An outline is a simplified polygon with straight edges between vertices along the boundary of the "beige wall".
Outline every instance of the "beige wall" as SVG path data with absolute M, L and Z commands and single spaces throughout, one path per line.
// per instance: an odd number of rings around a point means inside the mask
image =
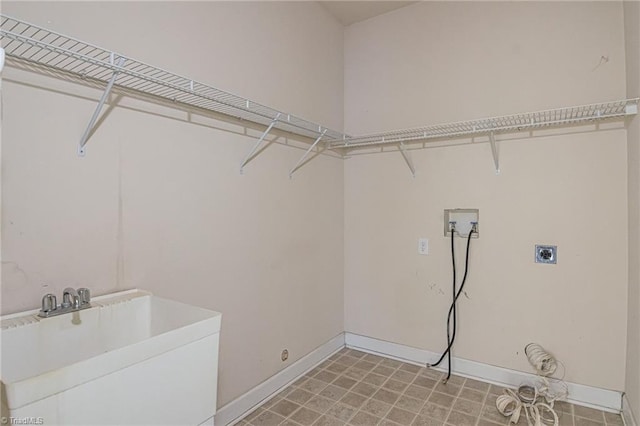
M 640 419 L 640 117 L 636 116 L 630 122 L 627 129 L 628 163 L 629 244 L 629 272 L 628 315 L 626 381 L 625 389 L 636 419 Z M 627 87 L 627 97 L 640 97 L 640 3 L 627 1 L 624 5 Z
M 247 130 L 253 137 L 242 136 L 243 128 L 192 115 L 200 125 L 187 123 L 187 113 L 123 98 L 89 141 L 86 158 L 77 158 L 75 148 L 101 92 L 6 67 L 3 74 L 2 179 L 3 229 L 2 313 L 37 307 L 44 292 L 60 293 L 65 286 L 88 286 L 96 295 L 133 287 L 222 312 L 219 406 L 228 402 L 343 331 L 343 165 L 340 159 L 323 156 L 306 165 L 289 181 L 288 172 L 302 154 L 302 150 L 274 143 L 239 175 L 239 163 L 256 141 L 257 131 Z M 3 3 L 3 12 L 100 45 L 338 129 L 342 127 L 343 34 L 341 26 L 316 3 L 181 3 Z M 286 364 L 280 361 L 280 350 L 287 347 L 291 356 Z
M 480 208 L 480 239 L 472 241 L 468 289 L 459 304 L 460 321 L 454 356 L 524 371 L 531 371 L 522 350 L 531 341 L 541 343 L 565 363 L 568 381 L 617 390 L 624 390 L 627 316 L 627 182 L 626 131 L 619 125 L 613 130 L 564 134 L 507 141 L 500 144 L 501 175 L 495 175 L 488 143 L 413 151 L 417 175 L 414 180 L 399 153 L 355 156 L 345 162 L 345 330 L 437 352 L 446 346 L 445 322 L 451 291 L 449 240 L 443 237 L 443 208 Z M 345 40 L 345 131 L 359 133 L 624 98 L 625 94 L 625 61 L 622 5 L 614 3 L 425 3 L 413 5 L 346 28 Z M 533 263 L 534 244 L 558 244 L 558 264 L 554 266 Z M 417 255 L 417 238 L 430 238 L 430 255 Z M 463 241 L 458 239 L 459 278 L 462 273 Z M 599 64 L 603 55 L 609 62 Z

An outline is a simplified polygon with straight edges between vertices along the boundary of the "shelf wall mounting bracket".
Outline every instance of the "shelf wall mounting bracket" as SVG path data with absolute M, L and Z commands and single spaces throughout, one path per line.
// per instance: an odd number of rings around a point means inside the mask
M 494 163 L 495 167 L 495 171 L 496 175 L 500 175 L 499 160 L 499 148 L 495 139 L 495 135 L 494 132 L 490 132 L 489 135 L 489 140 L 491 148 Z
M 410 152 L 406 150 L 404 145 L 401 141 L 398 145 L 398 147 L 405 161 L 411 172 L 413 178 L 414 177 L 415 179 L 415 170 Z
M 112 89 L 116 79 L 119 73 L 118 69 L 114 70 L 110 79 L 89 122 L 87 127 L 82 136 L 78 148 L 78 156 L 85 156 L 85 146 L 94 129 L 95 124 L 106 101 Z M 116 63 L 115 62 L 116 67 L 121 68 L 125 61 L 125 57 L 120 57 Z M 114 56 L 112 53 L 111 58 L 112 65 L 114 61 Z
M 306 151 L 303 155 L 298 161 L 294 167 L 290 170 L 289 174 L 289 178 L 292 178 L 293 173 L 303 166 L 306 159 L 310 152 L 314 149 L 324 136 L 327 131 L 327 129 L 326 129 L 322 131 L 322 132 L 314 142 Z
M 260 146 L 266 137 L 272 129 L 278 122 L 282 113 L 278 113 L 274 119 L 271 122 L 267 128 L 263 133 L 257 142 L 251 150 L 246 156 L 241 164 L 240 169 L 240 174 L 244 174 L 244 168 L 247 163 L 253 159 L 254 155 L 258 150 Z

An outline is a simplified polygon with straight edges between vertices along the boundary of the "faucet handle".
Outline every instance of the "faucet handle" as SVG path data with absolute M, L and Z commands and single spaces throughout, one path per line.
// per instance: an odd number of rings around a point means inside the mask
M 79 288 L 77 291 L 79 299 L 80 306 L 85 305 L 90 303 L 90 298 L 91 300 L 90 294 L 90 290 L 87 288 Z
M 47 313 L 53 311 L 57 309 L 57 303 L 56 296 L 53 294 L 49 293 L 42 297 L 42 305 L 41 312 L 43 313 Z

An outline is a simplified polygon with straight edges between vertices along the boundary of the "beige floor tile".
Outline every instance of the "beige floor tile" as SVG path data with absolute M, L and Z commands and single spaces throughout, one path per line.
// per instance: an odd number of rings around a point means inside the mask
M 374 426 L 378 424 L 381 420 L 381 418 L 376 417 L 371 414 L 366 412 L 361 411 L 356 413 L 354 417 L 349 421 L 349 424 L 355 426 Z
M 352 349 L 349 349 L 348 355 L 351 356 L 358 358 L 361 358 L 368 354 L 364 352 Z
M 554 407 L 555 411 L 560 412 L 565 412 L 573 414 L 573 404 L 563 401 L 557 401 L 554 403 Z
M 450 409 L 430 402 L 427 402 L 424 406 L 419 413 L 419 415 L 429 417 L 443 422 L 447 419 Z
M 293 385 L 294 386 L 299 387 L 303 385 L 309 378 L 305 376 L 302 377 L 294 382 Z
M 341 364 L 345 365 L 349 367 L 352 366 L 358 362 L 358 359 L 348 356 L 342 356 L 337 360 L 335 361 Z
M 483 403 L 485 398 L 485 393 L 464 387 L 463 388 L 457 398 L 461 398 L 469 400 L 475 402 L 479 403 Z
M 368 372 L 372 370 L 372 369 L 376 367 L 376 364 L 365 360 L 360 360 L 359 362 L 354 365 L 354 367 L 355 367 Z
M 329 385 L 318 394 L 322 396 L 335 401 L 339 400 L 347 391 L 345 389 L 338 387 L 334 385 Z
M 497 423 L 481 418 L 480 418 L 476 426 L 500 426 L 506 424 L 504 423 Z
M 387 379 L 387 377 L 373 373 L 369 373 L 361 380 L 364 382 L 377 386 L 381 386 Z
M 352 407 L 346 405 L 341 403 L 337 403 L 332 407 L 328 410 L 326 414 L 337 418 L 345 422 L 347 422 L 354 415 L 357 410 Z
M 250 421 L 250 424 L 254 426 L 276 426 L 286 419 L 281 416 L 270 411 L 263 411 L 260 415 Z
M 446 407 L 447 408 L 451 407 L 453 404 L 455 398 L 449 395 L 444 394 L 437 392 L 433 391 L 435 392 L 432 392 L 428 399 L 429 402 Z
M 357 382 L 357 381 L 348 377 L 343 376 L 339 376 L 336 380 L 334 380 L 332 384 L 348 390 L 352 388 Z
M 381 361 L 381 365 L 396 369 L 397 368 L 399 368 L 402 364 L 402 362 L 395 360 L 386 358 Z
M 331 361 L 335 361 L 340 358 L 344 356 L 344 354 L 339 352 L 342 352 L 340 351 L 339 351 L 330 356 L 327 360 Z
M 269 409 L 272 406 L 278 402 L 283 399 L 279 394 L 271 398 L 267 401 L 262 404 L 261 407 L 265 409 Z
M 391 421 L 385 418 L 386 419 L 382 419 L 378 425 L 379 426 L 398 426 L 398 423 L 394 422 Z
M 405 389 L 404 394 L 406 395 L 414 398 L 426 400 L 431 393 L 431 389 L 430 389 L 415 385 L 410 385 Z
M 330 383 L 338 377 L 338 375 L 334 373 L 324 370 L 322 370 L 322 371 L 315 375 L 314 378 L 322 381 L 328 383 Z
M 600 426 L 604 425 L 604 421 L 602 422 L 594 420 L 584 418 L 580 417 L 575 417 L 574 415 L 574 422 L 575 426 Z
M 351 367 L 343 373 L 345 376 L 359 381 L 361 380 L 368 374 L 367 371 L 360 369 L 356 367 Z
M 395 404 L 396 407 L 415 413 L 419 413 L 424 405 L 425 401 L 409 397 L 405 395 L 402 395 Z
M 441 382 L 436 384 L 434 388 L 435 391 L 453 396 L 457 396 L 460 391 L 461 387 L 457 385 L 451 383 L 447 383 L 445 384 Z
M 438 383 L 438 381 L 434 379 L 424 376 L 420 375 L 415 378 L 415 379 L 412 384 L 424 387 L 429 389 L 433 389 Z
M 299 388 L 289 393 L 285 398 L 301 405 L 305 404 L 306 402 L 314 396 L 314 394 L 306 390 Z
M 568 413 L 561 412 L 557 412 L 558 417 L 559 421 L 559 426 L 574 426 L 574 418 L 572 414 Z
M 372 397 L 372 398 L 392 405 L 396 402 L 400 395 L 394 392 L 384 389 L 379 389 Z
M 349 349 L 343 349 L 269 400 L 241 421 L 238 426 L 348 426 L 404 426 L 503 426 L 508 425 L 508 419 L 499 413 L 495 407 L 496 398 L 503 393 L 504 388 L 475 380 L 453 375 L 445 385 L 440 380 L 445 376 L 438 371 Z M 559 418 L 559 426 L 624 426 L 619 415 L 557 401 L 555 408 Z M 523 414 L 517 426 L 526 426 L 526 419 Z
M 574 416 L 596 421 L 604 424 L 604 414 L 602 411 L 587 407 L 580 406 L 574 405 Z
M 364 360 L 377 364 L 378 363 L 385 359 L 385 358 L 380 356 L 371 354 L 367 354 L 366 356 L 365 354 Z
M 486 403 L 483 407 L 481 415 L 482 418 L 498 423 L 503 424 L 506 422 L 506 419 L 497 409 L 494 401 L 493 405 Z M 495 396 L 494 399 L 495 402 Z
M 501 395 L 505 392 L 503 391 L 507 388 L 501 386 L 495 385 L 491 384 L 493 385 L 490 385 L 489 392 L 490 395 Z
M 314 426 L 342 426 L 346 423 L 334 417 L 325 415 L 320 417 L 319 417 L 313 425 Z
M 385 417 L 392 407 L 392 405 L 375 399 L 368 399 L 365 403 L 361 408 L 361 410 L 369 413 L 377 417 L 381 418 Z
M 263 412 L 266 411 L 261 407 L 259 407 L 251 413 L 246 416 L 243 420 L 249 422 L 253 419 L 257 417 Z
M 474 402 L 467 400 L 458 398 L 455 401 L 452 408 L 453 410 L 475 417 L 479 417 L 481 413 L 482 407 L 481 403 Z
M 393 379 L 389 379 L 383 384 L 382 388 L 390 390 L 399 393 L 403 392 L 408 386 L 408 383 L 401 382 Z
M 476 420 L 477 422 L 477 417 L 455 411 L 452 411 L 447 419 L 446 423 L 457 426 L 475 426 Z
M 311 425 L 322 415 L 308 408 L 302 407 L 291 416 L 291 419 L 303 426 Z
M 467 379 L 461 376 L 453 375 L 451 375 L 448 380 L 447 383 L 456 385 L 461 386 L 462 386 Z
M 617 414 L 606 412 L 604 414 L 607 426 L 624 426 L 624 423 L 620 414 Z
M 325 361 L 319 364 L 318 367 L 319 368 L 324 369 L 326 368 L 334 362 L 331 360 L 325 360 Z
M 415 373 L 417 374 L 423 367 L 418 366 L 411 364 L 403 363 L 400 368 L 400 370 L 408 371 L 409 372 Z
M 270 408 L 270 412 L 271 411 L 284 417 L 288 417 L 289 416 L 298 409 L 300 408 L 300 405 L 285 399 L 283 399 Z
M 309 379 L 299 387 L 303 389 L 314 394 L 318 393 L 322 390 L 327 387 L 327 383 L 316 379 L 313 378 Z
M 346 365 L 338 363 L 334 363 L 325 368 L 325 369 L 334 373 L 339 374 L 343 373 L 343 372 L 349 368 Z
M 416 417 L 416 414 L 399 408 L 394 406 L 386 416 L 386 419 L 390 420 L 401 425 L 410 425 Z
M 487 392 L 489 390 L 490 384 L 472 379 L 467 378 L 464 383 L 464 387 L 467 388 L 472 389 L 483 392 Z
M 401 370 L 397 370 L 389 377 L 392 379 L 407 383 L 411 383 L 416 377 L 416 373 L 412 373 L 407 371 Z
M 349 392 L 343 396 L 340 400 L 341 403 L 348 405 L 357 409 L 358 408 L 367 400 L 367 397 L 351 392 Z
M 424 416 L 418 415 L 414 420 L 412 423 L 412 426 L 441 426 L 444 424 L 443 421 L 437 420 Z
M 443 373 L 440 372 L 436 370 L 430 368 L 426 368 L 426 369 L 420 371 L 419 373 L 422 377 L 423 376 L 431 378 L 435 380 L 439 380 L 443 377 Z
M 387 377 L 391 376 L 395 371 L 395 369 L 381 365 L 377 365 L 373 370 L 374 373 Z
M 366 397 L 369 397 L 373 395 L 378 389 L 378 387 L 364 382 L 359 382 L 361 383 L 358 383 L 353 387 L 351 391 L 362 395 Z
M 320 413 L 325 413 L 329 408 L 335 404 L 335 401 L 318 395 L 310 399 L 304 406 Z

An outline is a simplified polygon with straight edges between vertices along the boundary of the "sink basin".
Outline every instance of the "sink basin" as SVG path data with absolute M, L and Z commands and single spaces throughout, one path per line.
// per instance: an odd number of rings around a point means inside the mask
M 200 424 L 212 420 L 216 407 L 218 347 L 221 315 L 216 312 L 158 297 L 142 290 L 131 290 L 93 298 L 91 308 L 46 319 L 37 317 L 38 310 L 0 317 L 2 347 L 1 352 L 2 416 L 18 418 L 41 418 L 45 424 Z

